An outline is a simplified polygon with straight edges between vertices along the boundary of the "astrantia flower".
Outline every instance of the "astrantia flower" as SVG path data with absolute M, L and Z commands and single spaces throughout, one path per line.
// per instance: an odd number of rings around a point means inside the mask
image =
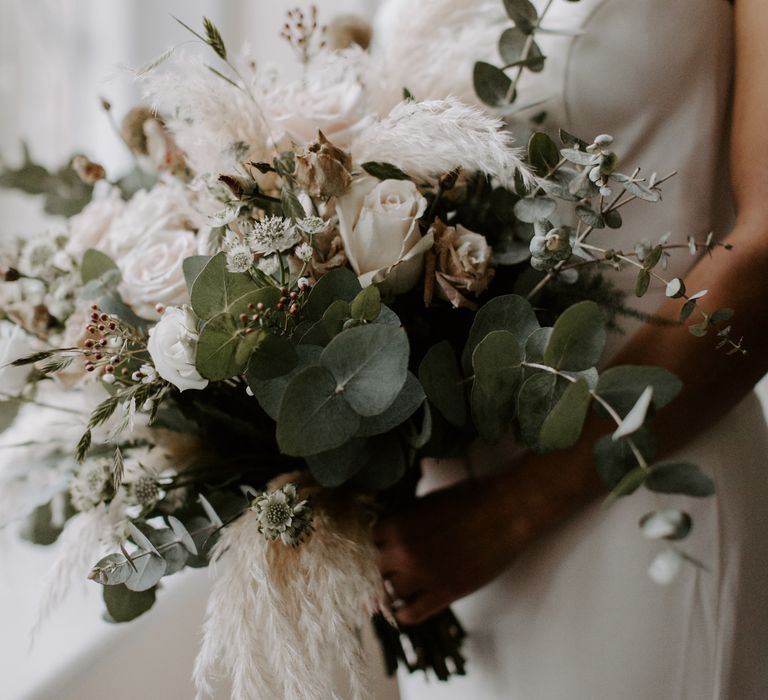
M 263 492 L 252 501 L 251 508 L 258 516 L 259 524 L 259 531 L 270 541 L 280 538 L 284 544 L 296 546 L 309 534 L 312 528 L 312 512 L 306 500 L 298 500 L 295 484 L 289 483 L 269 493 Z
M 297 228 L 308 236 L 313 236 L 318 235 L 326 230 L 328 226 L 328 222 L 317 216 L 310 216 L 296 222 Z
M 70 495 L 73 506 L 80 511 L 87 511 L 93 509 L 100 503 L 112 497 L 114 493 L 111 471 L 107 462 L 86 462 L 80 469 L 70 485 Z
M 147 475 L 142 475 L 130 484 L 129 493 L 131 499 L 137 504 L 145 508 L 155 505 L 162 495 L 157 481 L 151 476 Z
M 281 252 L 292 248 L 300 239 L 300 233 L 293 225 L 290 220 L 275 216 L 270 216 L 253 224 L 253 228 L 248 235 L 248 242 L 252 251 L 261 254 Z
M 226 254 L 226 262 L 228 271 L 236 273 L 239 272 L 247 272 L 251 267 L 253 260 L 253 253 L 250 247 L 235 236 L 228 236 L 225 242 L 224 247 Z
M 313 254 L 313 250 L 312 246 L 307 243 L 303 243 L 295 248 L 294 254 L 297 258 L 303 262 L 307 263 L 312 260 Z

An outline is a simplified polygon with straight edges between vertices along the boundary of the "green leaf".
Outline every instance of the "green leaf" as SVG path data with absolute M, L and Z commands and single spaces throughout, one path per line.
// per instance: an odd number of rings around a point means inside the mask
M 34 544 L 41 545 L 49 545 L 54 543 L 58 538 L 62 531 L 62 524 L 56 523 L 54 521 L 51 502 L 37 506 L 25 519 L 19 532 L 20 536 L 25 540 Z
M 590 206 L 580 205 L 576 207 L 576 213 L 583 222 L 589 226 L 598 229 L 605 228 L 606 223 L 602 215 L 596 212 L 590 207 Z
M 351 307 L 351 316 L 355 319 L 371 322 L 375 321 L 378 317 L 381 311 L 381 296 L 378 287 L 371 285 L 361 291 L 352 302 Z
M 538 372 L 524 381 L 518 396 L 517 415 L 521 430 L 521 435 L 526 444 L 534 448 L 539 448 L 539 438 L 544 422 L 570 383 L 566 379 L 547 372 Z
M 509 17 L 524 34 L 531 34 L 537 24 L 538 16 L 535 6 L 528 0 L 504 0 L 505 9 Z
M 351 303 L 362 289 L 357 277 L 350 269 L 344 267 L 332 270 L 323 276 L 313 287 L 303 308 L 303 314 L 308 318 L 316 321 L 322 318 L 327 308 L 336 300 L 340 299 Z
M 481 307 L 475 316 L 462 357 L 462 363 L 467 374 L 471 373 L 471 358 L 477 344 L 490 332 L 496 330 L 506 330 L 522 341 L 539 328 L 538 321 L 531 305 L 525 298 L 517 295 L 503 295 L 494 298 Z
M 395 399 L 400 392 L 406 380 L 409 352 L 408 340 L 404 330 L 392 326 L 375 324 L 348 329 L 336 336 L 322 352 L 320 363 L 330 370 L 337 383 L 337 389 L 359 416 L 374 416 L 383 412 Z
M 544 363 L 559 370 L 578 371 L 585 370 L 596 365 L 600 359 L 606 339 L 605 316 L 595 302 L 584 301 L 570 307 L 557 319 L 544 355 Z
M 243 338 L 242 329 L 229 313 L 221 313 L 205 322 L 200 333 L 197 347 L 196 368 L 202 376 L 212 381 L 224 380 L 238 375 L 243 369 L 246 359 L 238 362 L 238 349 Z
M 669 494 L 681 494 L 696 497 L 707 497 L 715 494 L 715 485 L 712 479 L 701 471 L 697 466 L 684 462 L 666 462 L 653 466 L 645 484 L 647 488 L 655 492 Z
M 612 229 L 620 229 L 623 223 L 622 217 L 620 211 L 614 209 L 608 211 L 603 214 L 604 221 L 607 226 Z
M 544 69 L 545 58 L 537 44 L 533 41 L 524 59 L 523 55 L 527 40 L 526 34 L 518 27 L 511 27 L 504 31 L 500 38 L 498 46 L 499 53 L 505 64 L 525 65 L 530 70 L 537 73 Z M 536 174 L 545 175 L 548 169 Z M 555 163 L 559 161 L 559 152 Z
M 139 592 L 129 590 L 125 585 L 106 586 L 103 590 L 103 598 L 111 621 L 118 623 L 131 621 L 150 609 L 155 602 L 156 592 L 154 588 Z
M 298 357 L 295 346 L 285 337 L 276 335 L 260 328 L 249 337 L 256 336 L 246 371 L 246 380 L 250 386 L 260 380 L 267 380 L 286 375 L 298 365 Z
M 191 555 L 197 555 L 198 551 L 193 539 L 189 532 L 182 522 L 173 516 L 167 516 L 168 522 L 177 539 L 178 539 Z
M 495 444 L 509 427 L 515 413 L 517 396 L 522 376 L 521 364 L 523 357 L 522 349 L 516 337 L 507 331 L 492 331 L 476 347 L 472 357 L 474 376 L 471 397 L 472 417 L 480 435 L 486 442 Z
M 111 272 L 116 272 L 118 276 L 117 281 L 119 282 L 120 276 L 119 269 L 113 260 L 107 255 L 95 249 L 87 249 L 84 254 L 81 262 L 80 269 L 81 280 L 84 285 L 95 280 L 99 280 L 104 275 Z
M 448 341 L 443 341 L 430 348 L 421 362 L 418 372 L 419 379 L 430 402 L 434 405 L 447 421 L 456 426 L 461 427 L 465 426 L 467 421 L 467 413 L 465 392 L 461 373 L 457 359 Z
M 613 490 L 611 496 L 614 498 L 624 497 L 633 493 L 645 482 L 648 476 L 648 471 L 638 465 L 626 474 L 622 478 Z
M 385 433 L 396 428 L 409 419 L 423 403 L 426 397 L 423 389 L 417 378 L 409 372 L 402 389 L 393 402 L 384 412 L 376 416 L 362 417 L 357 436 L 362 437 L 371 436 Z
M 211 256 L 203 255 L 196 255 L 184 259 L 182 263 L 182 268 L 184 275 L 187 288 L 190 294 L 195 280 L 211 259 Z
M 595 391 L 611 405 L 611 406 L 623 419 L 635 404 L 646 387 L 653 386 L 653 391 L 652 403 L 655 408 L 659 409 L 670 403 L 682 390 L 682 383 L 676 375 L 669 371 L 659 367 L 647 366 L 623 365 L 610 368 L 601 374 Z M 595 404 L 596 410 L 602 415 L 607 415 L 604 410 L 599 404 Z
M 522 222 L 531 223 L 548 219 L 554 212 L 557 206 L 555 200 L 545 197 L 526 197 L 521 199 L 515 204 L 514 211 L 517 218 Z
M 550 451 L 568 448 L 576 443 L 581 434 L 591 398 L 587 383 L 584 379 L 580 379 L 570 385 L 544 421 L 539 436 L 539 448 L 543 451 Z
M 618 182 L 631 194 L 646 201 L 653 202 L 658 202 L 660 199 L 660 195 L 657 191 L 653 191 L 644 184 L 634 180 L 628 176 L 620 173 L 612 173 L 611 178 Z
M 338 382 L 327 368 L 319 366 L 305 368 L 292 378 L 285 391 L 280 406 L 277 424 L 277 439 L 281 452 L 287 455 L 300 457 L 314 455 L 340 447 L 356 434 L 361 420 L 346 400 L 343 393 L 338 391 Z
M 162 529 L 152 530 L 147 533 L 148 537 L 153 544 L 160 549 L 162 558 L 166 561 L 166 568 L 163 575 L 165 576 L 174 574 L 181 570 L 185 567 L 188 555 L 187 550 L 184 545 L 179 542 L 177 537 L 173 530 L 169 528 L 160 528 Z
M 641 428 L 644 422 L 653 397 L 653 386 L 648 386 L 643 391 L 634 405 L 624 418 L 613 434 L 613 439 L 616 440 L 629 436 Z
M 121 553 L 115 552 L 107 555 L 97 562 L 89 575 L 89 578 L 101 584 L 107 586 L 124 584 L 136 570 L 134 565 Z
M 638 271 L 635 287 L 635 295 L 639 298 L 643 297 L 648 290 L 651 279 L 650 273 L 645 268 Z
M 293 221 L 301 220 L 307 217 L 306 212 L 297 195 L 287 187 L 283 187 L 281 191 L 281 204 L 284 217 L 289 218 Z
M 129 590 L 138 592 L 147 590 L 154 587 L 166 573 L 167 569 L 167 564 L 164 558 L 160 555 L 153 552 L 148 552 L 141 555 L 133 557 L 133 563 L 136 568 L 131 574 L 124 584 Z
M 396 432 L 391 432 L 386 434 L 373 437 L 368 439 L 362 457 L 362 466 L 360 470 L 351 480 L 351 484 L 356 488 L 366 491 L 378 491 L 386 489 L 399 482 L 405 473 L 407 464 L 403 443 Z
M 473 83 L 475 91 L 480 100 L 490 106 L 496 107 L 500 106 L 507 100 L 507 96 L 512 86 L 512 81 L 501 69 L 486 62 L 476 62 L 474 66 L 473 77 Z M 511 98 L 514 99 L 514 93 Z
M 654 268 L 659 262 L 663 253 L 663 247 L 660 245 L 656 245 L 642 262 L 645 269 L 650 270 Z
M 226 268 L 226 253 L 218 252 L 197 275 L 192 286 L 191 297 L 191 304 L 199 319 L 206 320 L 223 313 L 228 313 L 235 317 L 248 311 L 248 304 L 264 303 L 268 307 L 274 306 L 280 296 L 279 290 L 271 287 L 259 287 L 247 273 L 231 273 Z
M 311 473 L 320 485 L 329 488 L 335 488 L 352 478 L 362 467 L 361 454 L 365 446 L 365 440 L 357 438 L 353 439 L 334 449 L 315 455 L 307 456 L 306 461 Z
M 259 380 L 251 374 L 246 373 L 246 378 L 250 387 L 263 410 L 274 420 L 278 419 L 280 405 L 285 391 L 293 378 L 301 371 L 309 366 L 318 364 L 321 352 L 321 347 L 309 345 L 300 345 L 295 348 L 298 360 L 297 366 L 287 374 L 267 380 Z
M 593 455 L 598 474 L 610 489 L 614 489 L 626 475 L 638 466 L 637 460 L 627 440 L 614 441 L 609 433 L 600 439 L 593 448 Z M 654 457 L 656 450 L 656 442 L 652 432 L 645 427 L 633 435 L 632 440 L 646 461 L 651 461 Z
M 398 180 L 408 180 L 412 179 L 407 174 L 397 167 L 389 163 L 368 161 L 360 165 L 369 174 L 381 180 L 393 179 Z
M 525 362 L 541 364 L 544 362 L 544 355 L 553 330 L 550 326 L 538 329 L 531 333 L 526 341 L 525 348 Z
M 690 299 L 682 306 L 680 314 L 680 322 L 686 321 L 691 315 L 696 308 L 697 304 L 697 299 Z

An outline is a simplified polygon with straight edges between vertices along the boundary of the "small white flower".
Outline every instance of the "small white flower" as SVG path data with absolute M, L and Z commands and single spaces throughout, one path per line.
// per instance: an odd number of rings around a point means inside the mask
M 686 518 L 685 514 L 678 510 L 672 509 L 665 509 L 654 512 L 642 519 L 640 525 L 644 536 L 649 539 L 659 539 L 674 536 L 686 522 Z
M 270 541 L 280 538 L 284 544 L 296 546 L 312 531 L 312 512 L 306 500 L 298 500 L 295 484 L 289 483 L 284 486 L 269 493 L 263 492 L 252 501 L 251 508 L 257 515 L 259 520 L 259 531 Z
M 278 274 L 280 269 L 280 264 L 276 255 L 260 258 L 257 264 L 258 269 L 265 274 L 269 276 L 274 276 Z
M 305 242 L 296 247 L 294 253 L 298 259 L 305 263 L 311 262 L 313 255 L 313 249 L 311 245 Z
M 297 285 L 299 289 L 303 290 L 307 289 L 311 286 L 310 283 L 309 279 L 305 277 L 300 277 L 297 281 Z
M 316 216 L 311 216 L 296 222 L 296 226 L 304 233 L 307 235 L 312 236 L 318 235 L 324 232 L 328 228 L 328 223 L 321 218 Z
M 271 216 L 262 220 L 254 222 L 252 230 L 248 233 L 248 242 L 252 251 L 259 254 L 275 253 L 290 249 L 300 240 L 300 233 L 290 220 L 275 216 Z
M 234 273 L 248 272 L 253 262 L 253 253 L 248 245 L 237 240 L 229 241 L 225 244 L 227 270 Z
M 156 370 L 152 365 L 148 364 L 143 364 L 139 370 L 139 374 L 141 378 L 141 382 L 145 384 L 151 383 L 157 379 L 158 374 Z M 150 352 L 151 355 L 151 349 Z

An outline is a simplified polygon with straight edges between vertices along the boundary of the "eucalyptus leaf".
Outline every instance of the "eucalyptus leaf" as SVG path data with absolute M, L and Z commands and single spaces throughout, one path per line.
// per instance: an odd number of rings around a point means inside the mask
M 531 34 L 536 26 L 538 18 L 538 14 L 534 5 L 528 0 L 504 0 L 504 5 L 508 16 L 523 33 L 527 34 Z
M 166 563 L 166 568 L 163 576 L 171 575 L 183 569 L 186 564 L 188 553 L 187 549 L 179 540 L 174 532 L 171 528 L 163 528 L 148 532 L 148 537 L 156 547 L 160 548 L 161 555 Z
M 300 345 L 295 348 L 297 359 L 297 365 L 289 373 L 266 380 L 259 380 L 252 374 L 246 373 L 248 384 L 262 408 L 270 418 L 276 421 L 278 417 L 281 402 L 285 391 L 292 379 L 301 371 L 309 366 L 318 364 L 322 349 L 316 346 L 308 345 Z
M 621 365 L 610 368 L 602 373 L 596 388 L 597 393 L 623 418 L 627 415 L 637 401 L 644 390 L 649 386 L 653 387 L 652 403 L 655 408 L 659 409 L 670 403 L 682 390 L 682 383 L 676 375 L 669 371 L 660 367 L 648 366 Z M 596 410 L 603 415 L 608 415 L 597 403 Z
M 94 566 L 88 577 L 103 585 L 117 585 L 124 584 L 135 571 L 134 567 L 122 553 L 115 552 L 107 555 L 98 561 Z
M 188 292 L 191 293 L 195 279 L 205 267 L 211 259 L 211 256 L 203 255 L 196 255 L 184 259 L 182 263 L 182 267 Z
M 585 370 L 596 365 L 600 359 L 606 340 L 605 316 L 595 302 L 585 301 L 569 307 L 558 319 L 554 326 L 545 352 L 544 363 L 559 370 L 575 371 Z
M 122 585 L 106 586 L 103 590 L 103 598 L 111 621 L 118 623 L 131 621 L 150 609 L 154 604 L 156 596 L 156 590 L 152 588 L 139 592 L 133 591 Z
M 512 81 L 501 69 L 486 62 L 476 62 L 474 66 L 473 77 L 473 83 L 475 91 L 480 100 L 486 104 L 493 107 L 501 106 L 507 99 L 509 92 L 512 87 Z
M 295 221 L 304 219 L 307 215 L 297 195 L 289 188 L 284 186 L 281 191 L 281 204 L 284 217 Z
M 133 563 L 136 568 L 130 575 L 124 584 L 128 589 L 138 592 L 147 590 L 154 587 L 166 573 L 167 569 L 167 563 L 163 557 L 155 550 L 154 552 L 148 551 L 133 557 Z
M 242 327 L 238 325 L 229 313 L 220 313 L 205 322 L 200 332 L 197 346 L 196 363 L 196 368 L 203 377 L 213 381 L 224 380 L 238 375 L 243 369 L 246 359 L 239 361 L 238 354 L 238 348 L 244 337 Z
M 421 362 L 418 372 L 419 379 L 428 398 L 446 420 L 457 427 L 463 427 L 467 421 L 467 412 L 465 392 L 459 364 L 451 346 L 447 341 L 443 341 L 430 348 Z
M 526 444 L 534 448 L 539 449 L 539 437 L 545 420 L 570 384 L 566 379 L 547 372 L 539 372 L 526 379 L 523 383 L 518 396 L 517 415 L 522 437 Z
M 381 310 L 381 295 L 378 288 L 374 285 L 370 285 L 361 291 L 352 302 L 350 307 L 352 318 L 365 321 L 372 322 L 376 320 L 380 314 Z
M 82 283 L 86 284 L 94 280 L 98 280 L 104 275 L 111 272 L 117 272 L 117 283 L 120 279 L 119 269 L 116 264 L 109 256 L 102 252 L 95 249 L 87 249 L 83 255 L 80 267 L 80 274 Z
M 321 354 L 320 363 L 330 370 L 337 384 L 337 390 L 359 416 L 376 416 L 383 412 L 395 399 L 400 392 L 406 380 L 409 352 L 408 339 L 403 329 L 385 325 L 373 324 L 345 330 L 331 341 Z
M 629 436 L 641 428 L 644 422 L 653 397 L 653 386 L 648 386 L 643 391 L 637 400 L 634 405 L 623 419 L 621 423 L 614 432 L 612 437 L 614 441 Z
M 326 367 L 314 366 L 303 369 L 290 380 L 281 401 L 277 423 L 277 440 L 281 452 L 287 455 L 300 457 L 318 454 L 341 446 L 354 436 L 360 426 L 360 418 L 347 401 L 343 392 L 338 391 L 339 382 Z
M 187 550 L 190 554 L 197 555 L 198 551 L 193 539 L 189 532 L 182 522 L 173 516 L 168 516 L 167 519 L 170 526 L 176 537 Z
M 367 439 L 362 461 L 362 467 L 352 479 L 350 483 L 356 488 L 366 491 L 380 491 L 388 488 L 398 483 L 405 473 L 407 466 L 404 446 L 396 431 Z
M 311 474 L 322 487 L 333 488 L 340 486 L 354 476 L 362 467 L 361 454 L 365 446 L 365 440 L 358 438 L 353 439 L 336 448 L 319 454 L 306 457 L 306 461 Z
M 246 379 L 249 385 L 261 380 L 266 380 L 285 375 L 295 368 L 298 363 L 298 358 L 296 347 L 286 337 L 277 335 L 260 328 L 248 337 L 256 337 L 246 370 Z
M 219 314 L 226 313 L 236 317 L 240 314 L 248 311 L 248 304 L 264 303 L 268 307 L 275 306 L 280 295 L 279 290 L 271 287 L 261 287 L 246 273 L 232 273 L 226 269 L 226 253 L 220 252 L 209 260 L 196 276 L 191 291 L 191 306 L 200 319 L 207 320 Z
M 367 173 L 380 180 L 386 180 L 390 179 L 401 180 L 411 180 L 408 175 L 396 166 L 389 163 L 368 161 L 360 165 Z
M 544 421 L 539 436 L 539 450 L 544 451 L 550 451 L 568 448 L 576 443 L 581 434 L 591 398 L 587 382 L 583 379 L 579 379 L 568 387 L 553 408 Z
M 518 27 L 512 27 L 505 30 L 500 37 L 498 47 L 499 53 L 505 64 L 514 64 L 523 61 L 528 69 L 534 72 L 540 72 L 544 67 L 545 59 L 540 49 L 536 43 L 532 42 L 525 57 L 523 54 L 527 43 L 528 38 L 524 32 Z M 546 174 L 546 170 L 544 173 L 537 173 L 542 175 Z
M 531 363 L 542 364 L 544 361 L 544 355 L 553 330 L 551 327 L 538 328 L 528 336 L 525 346 L 525 361 Z
M 648 489 L 655 492 L 669 494 L 681 494 L 696 497 L 707 497 L 715 494 L 715 485 L 712 479 L 701 471 L 697 466 L 684 462 L 666 462 L 655 465 L 651 470 L 645 484 Z
M 610 489 L 614 490 L 624 477 L 638 466 L 637 460 L 627 440 L 614 441 L 609 433 L 600 439 L 593 448 L 593 455 L 598 475 Z M 654 457 L 656 450 L 656 442 L 652 432 L 647 428 L 643 428 L 632 435 L 632 441 L 646 461 L 651 461 Z
M 362 417 L 357 436 L 362 437 L 371 436 L 385 433 L 398 427 L 411 417 L 424 402 L 426 395 L 419 381 L 413 374 L 409 372 L 402 389 L 393 402 L 384 412 L 376 416 Z
M 313 287 L 303 308 L 303 314 L 308 318 L 315 321 L 320 320 L 329 306 L 337 299 L 352 302 L 362 288 L 356 275 L 349 268 L 341 267 L 332 270 L 324 275 Z
M 547 219 L 553 214 L 557 206 L 555 200 L 545 197 L 526 197 L 521 199 L 515 204 L 514 211 L 517 218 L 521 221 L 528 223 L 532 223 Z
M 494 298 L 481 307 L 475 316 L 462 357 L 462 363 L 467 374 L 471 372 L 471 358 L 475 348 L 484 337 L 493 330 L 506 330 L 522 341 L 539 328 L 539 324 L 531 304 L 523 297 L 516 295 L 503 295 Z

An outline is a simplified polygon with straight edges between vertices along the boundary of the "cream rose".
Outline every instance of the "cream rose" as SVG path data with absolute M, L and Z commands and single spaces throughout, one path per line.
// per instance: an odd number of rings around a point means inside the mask
M 18 396 L 24 387 L 32 365 L 13 367 L 10 363 L 32 353 L 33 349 L 30 338 L 18 325 L 5 321 L 0 321 L 0 393 L 0 400 L 12 396 Z
M 209 381 L 201 377 L 196 368 L 195 362 L 198 337 L 196 326 L 197 320 L 190 308 L 186 307 L 168 307 L 157 324 L 149 331 L 148 350 L 156 370 L 159 375 L 182 391 L 189 389 L 204 389 Z
M 187 230 L 160 230 L 138 240 L 134 248 L 128 255 L 116 260 L 122 275 L 119 291 L 125 302 L 131 305 L 137 315 L 150 319 L 157 317 L 155 308 L 159 303 L 165 306 L 180 305 L 189 300 L 182 265 L 184 259 L 197 254 L 198 245 L 195 235 Z
M 121 214 L 125 207 L 125 203 L 116 189 L 111 191 L 109 195 L 103 199 L 92 201 L 78 214 L 71 218 L 69 222 L 69 238 L 65 247 L 66 252 L 78 261 L 89 248 L 99 249 L 116 218 Z
M 338 198 L 337 205 L 339 228 L 346 254 L 362 285 L 376 284 L 385 293 L 393 295 L 401 294 L 415 286 L 423 269 L 425 253 L 432 247 L 434 240 L 432 232 L 422 237 L 417 220 L 425 213 L 427 202 L 413 182 L 406 180 L 378 180 L 372 177 L 365 177 L 356 181 L 345 195 Z

